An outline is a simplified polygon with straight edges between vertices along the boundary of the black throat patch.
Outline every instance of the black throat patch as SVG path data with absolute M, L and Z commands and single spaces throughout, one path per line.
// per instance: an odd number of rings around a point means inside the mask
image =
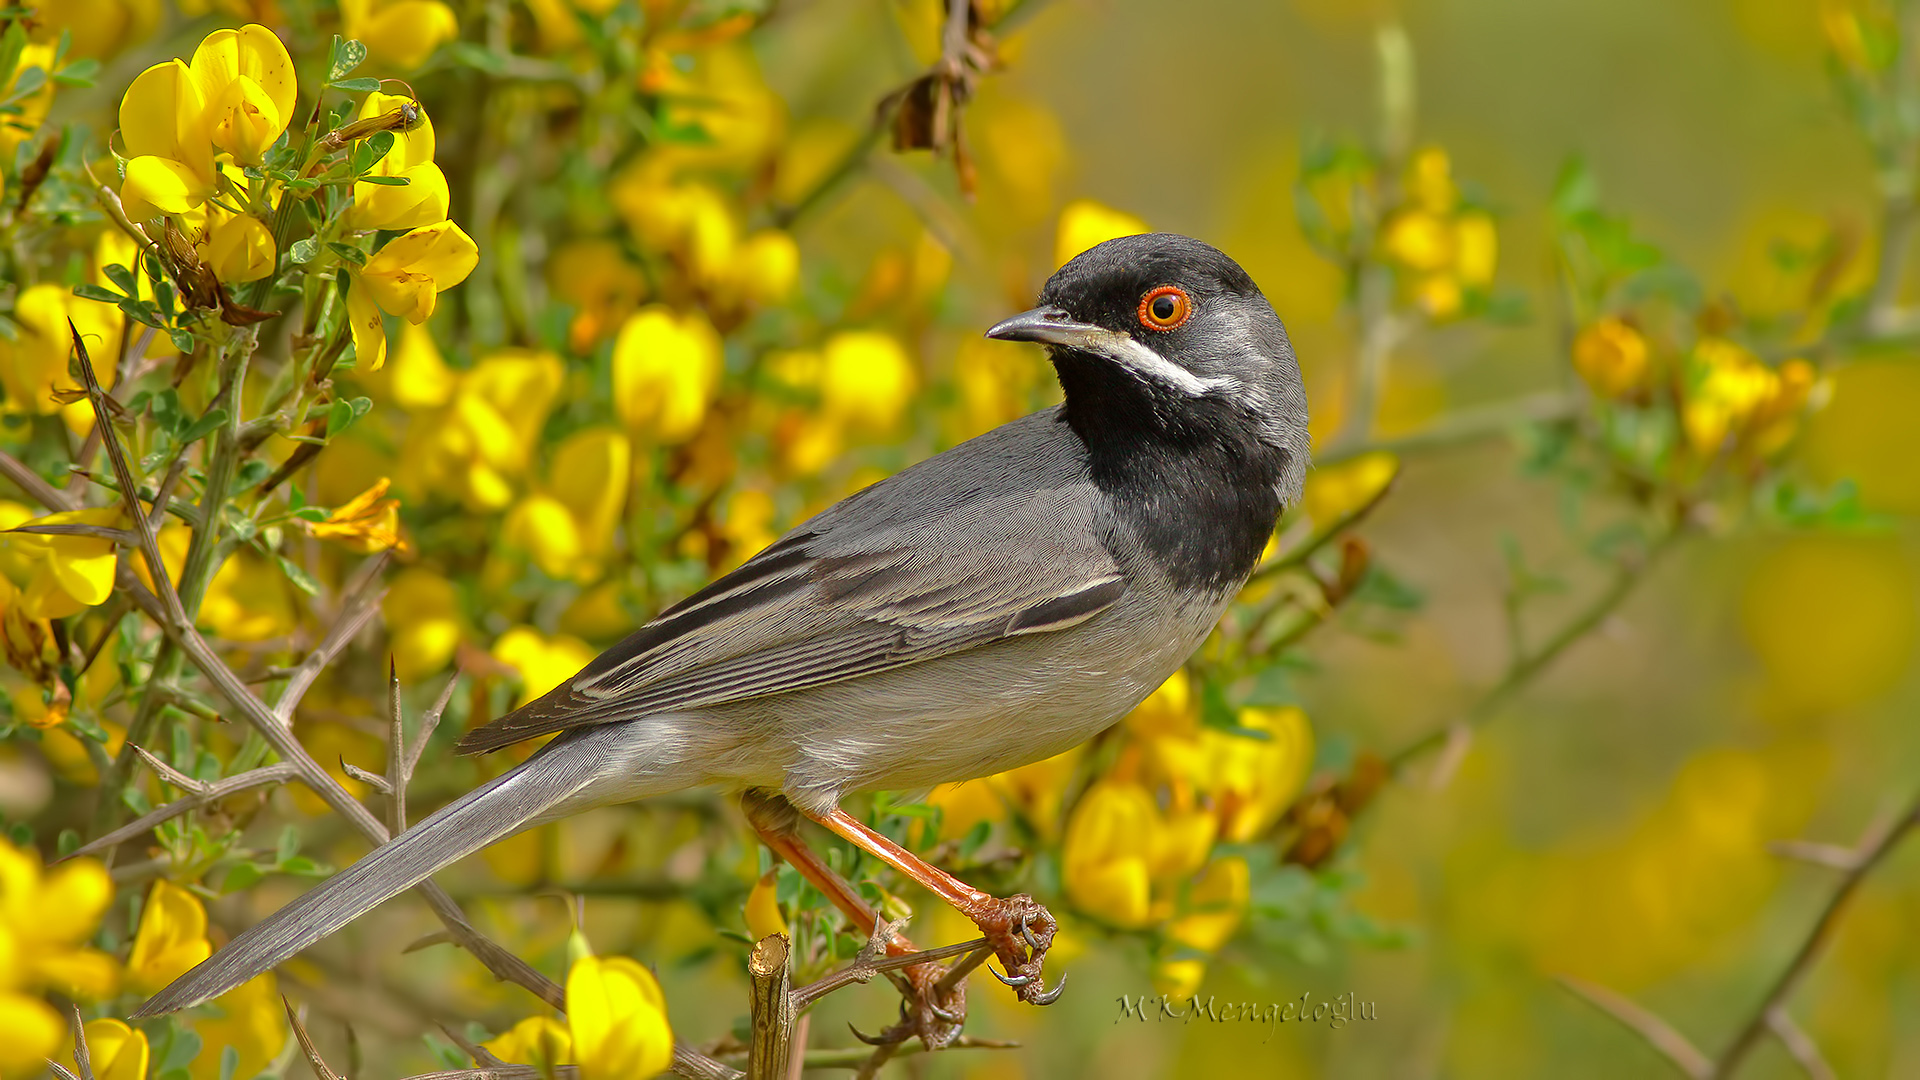
M 1106 360 L 1059 348 L 1052 357 L 1067 399 L 1061 416 L 1088 447 L 1091 479 L 1112 499 L 1118 512 L 1177 585 L 1184 588 L 1223 589 L 1237 587 L 1257 562 L 1282 509 L 1276 486 L 1286 466 L 1286 451 L 1257 440 L 1235 404 L 1218 396 L 1187 397 L 1169 388 L 1155 388 Z

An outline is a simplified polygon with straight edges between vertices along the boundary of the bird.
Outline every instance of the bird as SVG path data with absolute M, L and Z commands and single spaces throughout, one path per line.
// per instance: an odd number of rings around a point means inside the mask
M 1043 286 L 1036 306 L 990 327 L 988 339 L 1041 344 L 1056 371 L 1063 399 L 908 467 L 834 504 L 644 625 L 543 696 L 460 737 L 458 751 L 479 754 L 553 734 L 528 760 L 447 805 L 244 932 L 141 1005 L 137 1018 L 206 1002 L 271 968 L 447 865 L 521 830 L 598 807 L 710 784 L 737 794 L 759 836 L 861 926 L 879 923 L 864 899 L 799 840 L 798 821 L 807 817 L 892 865 L 976 922 L 1022 1000 L 1051 1003 L 1041 966 L 1058 924 L 1031 896 L 991 897 L 929 864 L 840 809 L 845 795 L 872 790 L 918 791 L 999 772 L 1064 752 L 1118 721 L 1188 660 L 1254 570 L 1284 508 L 1298 500 L 1309 463 L 1308 400 L 1286 328 L 1248 273 L 1213 245 L 1164 232 L 1106 240 L 1068 261 Z M 965 998 L 929 964 L 911 988 L 920 996 L 902 1030 L 941 1044 L 957 1034 Z M 912 945 L 890 930 L 894 952 Z

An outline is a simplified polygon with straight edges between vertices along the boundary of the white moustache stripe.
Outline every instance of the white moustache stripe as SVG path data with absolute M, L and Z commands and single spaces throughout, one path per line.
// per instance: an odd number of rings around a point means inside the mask
M 1147 346 L 1124 334 L 1103 335 L 1095 345 L 1099 353 L 1143 379 L 1175 390 L 1189 397 L 1197 398 L 1214 391 L 1228 391 L 1238 387 L 1238 383 L 1229 377 L 1206 379 L 1165 358 Z

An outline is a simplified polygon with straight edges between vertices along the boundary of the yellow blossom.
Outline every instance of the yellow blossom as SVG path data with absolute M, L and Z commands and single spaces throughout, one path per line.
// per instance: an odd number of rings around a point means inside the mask
M 523 1019 L 507 1031 L 481 1045 L 496 1057 L 511 1064 L 531 1065 L 541 1069 L 572 1062 L 572 1037 L 566 1026 L 555 1018 L 542 1016 Z
M 548 638 L 532 627 L 519 626 L 506 631 L 495 643 L 491 653 L 495 659 L 519 672 L 523 686 L 517 703 L 523 705 L 539 697 L 576 673 L 594 658 L 595 650 L 579 639 L 563 634 Z
M 342 35 L 366 44 L 370 63 L 403 72 L 419 68 L 442 43 L 458 38 L 458 21 L 451 7 L 439 0 L 341 0 Z
M 385 363 L 386 341 L 380 311 L 405 318 L 418 326 L 433 314 L 438 293 L 463 281 L 478 262 L 478 251 L 472 240 L 450 220 L 414 229 L 385 243 L 352 277 L 347 309 L 357 356 L 365 369 L 377 370 Z
M 1405 187 L 1410 203 L 1430 213 L 1443 214 L 1451 210 L 1457 201 L 1457 192 L 1452 181 L 1449 157 L 1443 149 L 1436 147 L 1426 147 L 1415 152 L 1406 169 Z
M 155 882 L 146 899 L 127 965 L 127 981 L 131 989 L 148 994 L 158 991 L 211 954 L 211 945 L 207 938 L 207 917 L 200 899 L 190 891 L 162 879 Z
M 647 307 L 628 319 L 619 332 L 613 351 L 613 384 L 616 409 L 635 437 L 653 443 L 678 443 L 698 431 L 723 371 L 721 340 L 703 315 L 696 311 L 677 316 L 669 309 L 658 305 Z
M 54 80 L 46 77 L 40 87 L 14 102 L 20 111 L 17 115 L 8 116 L 6 122 L 0 124 L 0 159 L 11 161 L 18 145 L 31 136 L 45 119 L 51 107 L 55 86 Z M 50 73 L 53 67 L 55 47 L 52 43 L 28 44 L 22 51 L 4 97 L 11 99 L 17 96 L 19 82 L 29 69 L 36 68 L 45 73 Z M 44 18 L 48 15 L 43 9 L 36 16 Z
M 1381 245 L 1387 256 L 1400 265 L 1415 271 L 1438 271 L 1448 267 L 1454 262 L 1456 237 L 1448 221 L 1435 213 L 1416 208 L 1400 211 L 1391 216 L 1383 227 Z
M 47 1060 L 57 1053 L 67 1036 L 67 1022 L 51 1005 L 37 996 L 0 988 L 0 1076 L 40 1076 Z
M 209 581 L 197 621 L 212 628 L 219 637 L 232 642 L 266 641 L 290 633 L 298 620 L 291 584 L 277 565 L 251 548 L 235 550 Z
M 226 1046 L 238 1050 L 238 1066 L 231 1075 L 238 1077 L 254 1077 L 272 1062 L 287 1044 L 288 1033 L 283 1004 L 278 993 L 274 974 L 264 973 L 212 1001 L 211 1007 L 220 1011 L 218 1016 L 197 1015 L 191 1026 L 202 1040 L 203 1049 L 189 1065 L 190 1080 L 218 1080 L 222 1075 L 222 1059 Z
M 263 221 L 251 216 L 219 214 L 220 220 L 211 224 L 206 240 L 196 246 L 208 266 L 219 280 L 229 283 L 241 283 L 262 279 L 275 269 L 277 252 L 271 232 Z
M 1062 853 L 1066 893 L 1077 909 L 1119 928 L 1141 928 L 1150 922 L 1151 876 L 1146 851 L 1158 828 L 1158 812 L 1150 793 L 1136 784 L 1104 779 L 1091 787 L 1076 806 L 1066 832 Z
M 146 1080 L 151 1048 L 144 1033 L 117 1019 L 104 1018 L 86 1022 L 83 1028 L 94 1077 L 98 1080 Z
M 1740 432 L 1741 428 L 1781 389 L 1779 376 L 1745 348 L 1724 338 L 1706 337 L 1696 344 L 1689 359 L 1689 384 L 1682 410 L 1682 422 L 1689 444 L 1702 453 L 1712 454 Z
M 887 431 L 899 422 L 915 390 L 916 379 L 913 365 L 902 346 L 892 335 L 875 331 L 851 331 L 838 333 L 829 338 L 824 349 L 820 386 L 823 410 L 833 418 L 875 431 Z
M 123 97 L 119 112 L 120 131 L 127 157 L 120 195 L 126 213 L 133 221 L 144 221 L 164 213 L 179 214 L 201 207 L 217 185 L 213 147 L 207 125 L 207 104 L 201 82 L 187 64 L 172 58 L 147 69 L 134 79 Z
M 200 43 L 190 64 L 206 106 L 206 137 L 220 150 L 232 155 L 241 165 L 258 165 L 292 119 L 297 90 L 292 61 L 277 35 L 262 25 L 250 24 L 238 30 L 215 30 Z
M 569 348 L 578 353 L 590 352 L 595 345 L 634 312 L 646 291 L 645 279 L 638 266 L 628 259 L 618 243 L 605 239 L 572 240 L 558 247 L 548 261 L 548 282 L 554 296 L 572 306 L 575 312 L 568 333 Z
M 1185 947 L 1208 953 L 1217 952 L 1237 929 L 1246 909 L 1250 892 L 1250 873 L 1246 860 L 1237 856 L 1225 856 L 1210 863 L 1190 888 L 1187 899 L 1188 913 L 1174 920 L 1166 929 L 1169 939 Z
M 1055 266 L 1062 265 L 1077 255 L 1105 241 L 1119 237 L 1149 233 L 1151 229 L 1139 218 L 1089 199 L 1077 199 L 1067 204 L 1062 210 L 1056 231 Z
M 447 220 L 450 196 L 445 175 L 434 161 L 435 143 L 434 129 L 424 107 L 407 97 L 376 92 L 369 94 L 359 113 L 360 120 L 382 116 L 406 105 L 419 111 L 418 125 L 394 133 L 394 145 L 372 169 L 369 175 L 403 178 L 409 182 L 403 186 L 380 185 L 357 181 L 347 213 L 347 227 L 358 231 L 414 229 Z
M 606 428 L 591 428 L 574 433 L 556 447 L 543 490 L 520 501 L 509 514 L 502 533 L 511 545 L 533 556 L 535 562 L 549 577 L 588 580 L 597 575 L 601 562 L 610 549 L 630 487 L 631 447 L 623 433 Z
M 599 958 L 588 954 L 573 962 L 566 982 L 566 1009 L 575 1058 L 583 1080 L 625 1080 L 653 1076 L 666 1069 L 672 1060 L 672 1039 L 664 997 L 653 975 L 634 960 L 624 957 Z
M 472 369 L 460 376 L 450 401 L 443 409 L 415 418 L 401 454 L 402 486 L 419 498 L 442 494 L 457 497 L 474 510 L 501 510 L 513 502 L 515 484 L 528 470 L 537 438 L 564 380 L 564 367 L 552 353 L 503 348 L 484 355 Z
M 1316 469 L 1308 475 L 1301 503 L 1318 534 L 1333 531 L 1372 507 L 1384 494 L 1399 472 L 1400 464 L 1397 456 L 1388 451 L 1373 451 L 1343 463 Z
M 1219 820 L 1220 839 L 1230 842 L 1252 842 L 1275 824 L 1302 789 L 1315 755 L 1312 729 L 1303 710 L 1290 706 L 1274 708 L 1247 707 L 1240 709 L 1235 720 L 1239 727 L 1260 733 L 1258 737 L 1210 728 L 1200 732 L 1204 789 Z
M 415 567 L 404 570 L 393 578 L 381 606 L 389 629 L 391 650 L 397 673 L 404 679 L 414 679 L 439 671 L 451 660 L 461 636 L 459 598 L 455 586 L 443 576 L 425 568 Z
M 90 404 L 82 400 L 64 406 L 53 396 L 56 389 L 76 389 L 77 381 L 68 375 L 70 357 L 74 355 L 72 335 L 67 322 L 71 319 L 95 362 L 95 371 L 103 387 L 112 388 L 116 365 L 101 361 L 116 348 L 121 336 L 121 315 L 110 306 L 73 297 L 66 288 L 49 283 L 28 287 L 16 297 L 13 318 L 19 332 L 13 341 L 0 336 L 0 388 L 5 390 L 7 410 L 41 415 L 58 412 L 77 435 L 90 429 L 94 418 Z
M 1129 734 L 1144 737 L 1159 735 L 1192 735 L 1197 729 L 1198 711 L 1187 672 L 1183 667 L 1167 679 L 1122 721 Z
M 17 592 L 15 602 L 28 619 L 59 619 L 104 602 L 111 593 L 116 567 L 115 546 L 113 540 L 84 535 L 58 535 L 11 531 L 0 533 L 0 573 Z M 92 509 L 53 513 L 8 527 L 13 530 L 21 525 L 78 525 L 113 526 L 121 517 L 118 509 Z
M 1461 283 L 1471 288 L 1482 288 L 1492 283 L 1497 262 L 1498 248 L 1497 230 L 1491 216 L 1485 212 L 1471 211 L 1459 215 L 1454 221 L 1455 239 L 1455 261 L 1453 269 Z
M 1617 399 L 1630 397 L 1646 387 L 1649 368 L 1649 351 L 1645 338 L 1629 323 L 1615 316 L 1606 316 L 1585 327 L 1576 335 L 1572 348 L 1572 361 L 1576 371 L 1598 397 Z
M 800 256 L 798 248 L 791 235 L 781 230 L 768 229 L 754 233 L 741 244 L 729 269 L 729 276 L 735 288 L 748 303 L 759 305 L 776 303 L 785 299 L 791 292 L 798 277 Z
M 775 885 L 776 875 L 772 870 L 760 877 L 750 891 L 744 907 L 745 920 L 749 936 L 756 942 L 772 934 L 785 934 L 790 931 L 778 904 Z
M 338 540 L 353 550 L 367 553 L 395 548 L 406 550 L 407 546 L 401 536 L 398 517 L 399 499 L 386 497 L 392 481 L 382 476 L 374 485 L 330 513 L 323 521 L 306 523 L 307 531 L 316 538 Z
M 72 57 L 105 59 L 148 38 L 160 21 L 162 10 L 161 0 L 60 0 L 54 3 L 40 3 L 34 13 L 35 38 L 45 42 L 57 42 L 63 33 L 70 35 Z
M 87 1001 L 112 995 L 119 980 L 118 966 L 112 958 L 84 944 L 95 932 L 112 899 L 113 885 L 104 865 L 91 858 L 75 859 L 44 872 L 37 851 L 19 849 L 0 837 L 0 994 L 26 994 L 45 986 Z M 13 1001 L 23 1015 L 37 1011 Z
M 436 408 L 448 403 L 460 379 L 446 364 L 427 326 L 404 322 L 400 328 L 399 343 L 390 354 L 390 361 L 384 372 L 384 381 L 396 405 L 410 412 Z

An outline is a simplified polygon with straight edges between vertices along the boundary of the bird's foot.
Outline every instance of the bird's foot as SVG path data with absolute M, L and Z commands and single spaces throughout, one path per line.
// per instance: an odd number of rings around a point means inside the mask
M 931 960 L 888 973 L 902 994 L 899 1020 L 876 1035 L 868 1035 L 853 1027 L 853 1034 L 862 1041 L 875 1046 L 894 1045 L 918 1036 L 929 1050 L 939 1050 L 951 1045 L 961 1034 L 966 1014 L 966 988 L 964 978 L 949 978 L 954 968 Z
M 1045 956 L 1057 932 L 1057 922 L 1046 907 L 1024 893 L 1006 898 L 988 898 L 962 910 L 978 927 L 1005 969 L 1005 974 L 993 970 L 994 975 L 1015 991 L 1020 1000 L 1036 1005 L 1048 1005 L 1057 1000 L 1064 986 L 1064 974 L 1051 991 L 1045 988 L 1042 971 Z

